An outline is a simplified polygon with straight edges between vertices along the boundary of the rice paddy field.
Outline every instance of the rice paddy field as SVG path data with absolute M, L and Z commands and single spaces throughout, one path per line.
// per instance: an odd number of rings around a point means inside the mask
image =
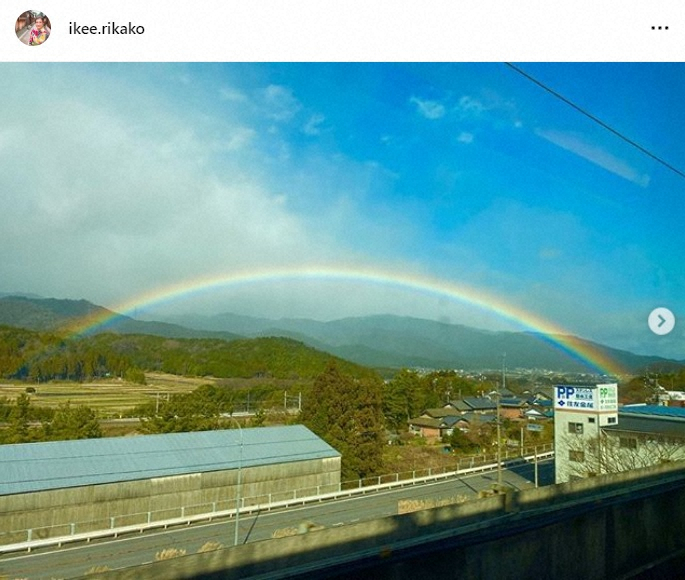
M 146 373 L 146 385 L 131 383 L 116 378 L 87 383 L 65 382 L 52 382 L 40 384 L 14 383 L 0 383 L 0 397 L 6 397 L 12 400 L 29 389 L 34 388 L 36 393 L 29 393 L 32 405 L 55 408 L 62 404 L 69 402 L 73 406 L 83 405 L 94 409 L 101 418 L 118 418 L 126 414 L 137 405 L 164 398 L 171 394 L 192 391 L 201 385 L 216 383 L 214 378 L 193 378 L 157 373 Z

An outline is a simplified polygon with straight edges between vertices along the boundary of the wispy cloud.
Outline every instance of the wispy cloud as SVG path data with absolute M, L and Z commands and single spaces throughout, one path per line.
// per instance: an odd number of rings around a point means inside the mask
M 243 102 L 248 100 L 247 96 L 242 92 L 234 88 L 230 87 L 224 87 L 219 90 L 220 99 L 233 102 Z
M 291 89 L 284 86 L 272 84 L 263 89 L 261 94 L 263 102 L 265 106 L 267 115 L 272 119 L 279 122 L 285 122 L 290 120 L 301 110 L 302 106 L 298 99 L 294 95 Z
M 472 133 L 463 131 L 458 135 L 457 140 L 459 143 L 466 144 L 470 144 L 472 143 L 474 139 L 474 135 Z
M 579 156 L 608 171 L 641 187 L 647 187 L 650 182 L 650 176 L 640 172 L 625 161 L 610 153 L 601 147 L 588 142 L 577 133 L 545 129 L 538 129 L 534 132 L 540 137 L 567 151 Z
M 254 139 L 256 135 L 256 131 L 253 128 L 236 126 L 232 131 L 227 131 L 225 136 L 217 145 L 217 150 L 226 151 L 236 151 L 242 149 L 250 144 Z
M 421 99 L 417 97 L 411 97 L 410 102 L 416 106 L 419 114 L 428 119 L 435 120 L 444 116 L 446 111 L 445 106 L 438 101 Z
M 304 125 L 302 130 L 306 135 L 315 136 L 321 134 L 321 127 L 325 120 L 325 115 L 318 113 L 312 114 Z
M 484 112 L 486 108 L 482 102 L 479 99 L 466 95 L 460 98 L 457 104 L 456 110 L 465 115 L 477 116 Z

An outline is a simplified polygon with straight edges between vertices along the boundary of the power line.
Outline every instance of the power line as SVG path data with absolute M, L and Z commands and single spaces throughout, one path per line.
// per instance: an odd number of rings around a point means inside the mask
M 532 76 L 520 68 L 509 62 L 505 62 L 506 65 L 541 88 L 562 101 L 610 132 L 678 175 L 685 179 L 685 173 L 675 167 L 624 135 L 584 109 L 574 103 L 570 100 Z

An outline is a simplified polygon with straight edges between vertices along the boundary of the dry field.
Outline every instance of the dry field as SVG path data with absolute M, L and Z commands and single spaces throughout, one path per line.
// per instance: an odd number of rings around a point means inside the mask
M 30 394 L 32 405 L 55 408 L 69 401 L 72 406 L 82 405 L 93 408 L 102 418 L 117 418 L 137 405 L 153 401 L 158 397 L 162 398 L 169 394 L 189 392 L 204 384 L 215 383 L 214 378 L 191 378 L 159 373 L 146 373 L 146 385 L 133 384 L 119 379 L 104 379 L 93 382 L 82 383 L 70 382 L 52 382 L 40 384 L 14 383 L 0 384 L 0 397 L 4 396 L 13 399 L 26 391 L 27 387 L 34 387 L 37 392 Z

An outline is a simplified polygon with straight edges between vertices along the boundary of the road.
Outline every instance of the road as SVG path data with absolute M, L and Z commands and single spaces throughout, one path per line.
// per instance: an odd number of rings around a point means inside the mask
M 0 578 L 35 580 L 78 577 L 84 575 L 92 566 L 107 566 L 112 569 L 130 567 L 153 561 L 157 552 L 169 548 L 185 549 L 187 553 L 197 552 L 204 543 L 212 541 L 231 546 L 234 536 L 234 520 L 225 520 L 159 531 L 151 531 L 113 540 L 109 539 L 82 545 L 69 545 L 60 549 L 50 549 L 39 553 L 6 555 L 0 559 Z M 343 499 L 243 517 L 240 521 L 240 543 L 251 542 L 271 538 L 275 530 L 298 526 L 305 521 L 326 527 L 340 526 L 397 514 L 398 501 L 402 499 L 438 499 L 459 496 L 476 497 L 479 491 L 489 489 L 497 480 L 496 471 L 451 480 L 374 493 L 369 495 Z M 532 465 L 522 465 L 503 471 L 503 482 L 519 489 L 533 487 L 534 473 Z M 539 463 L 539 481 L 541 485 L 553 483 L 553 459 Z

